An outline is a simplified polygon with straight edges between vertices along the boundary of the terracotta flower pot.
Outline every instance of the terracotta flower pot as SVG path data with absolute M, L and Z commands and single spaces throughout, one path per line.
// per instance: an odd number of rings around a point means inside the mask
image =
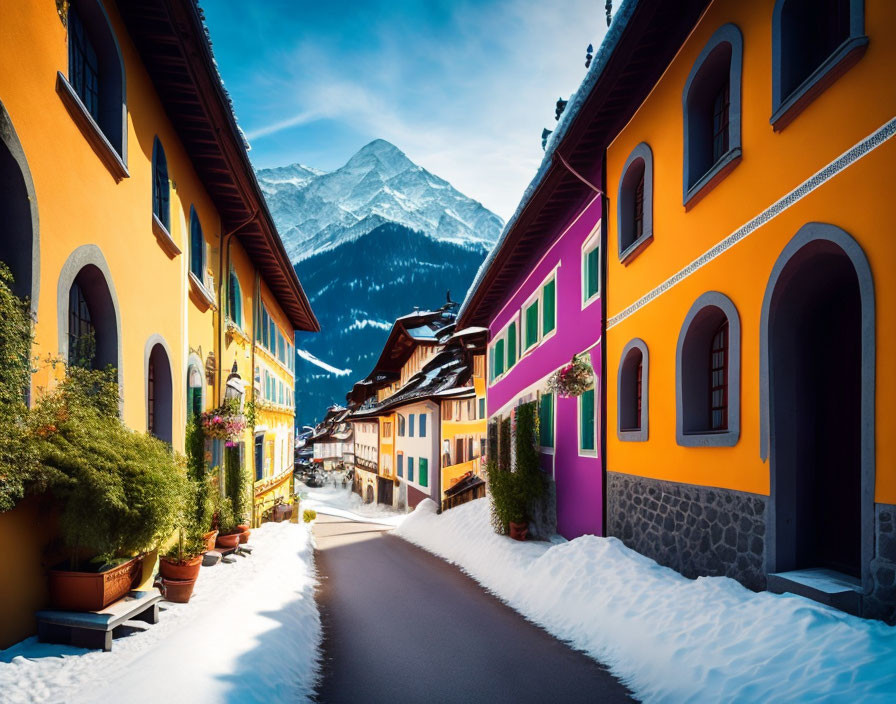
M 203 537 L 206 542 L 206 551 L 210 551 L 214 550 L 218 533 L 217 529 L 206 533 Z
M 528 522 L 523 522 L 517 523 L 510 520 L 509 525 L 511 538 L 518 541 L 525 541 L 528 533 Z
M 216 541 L 216 546 L 223 549 L 234 549 L 240 544 L 240 532 L 227 535 L 218 535 Z
M 195 580 L 198 576 L 202 562 L 202 555 L 198 555 L 182 563 L 178 563 L 176 559 L 165 557 L 160 558 L 160 569 L 163 579 L 176 580 Z
M 241 524 L 237 526 L 239 538 L 239 542 L 242 544 L 247 543 L 251 533 L 250 526 L 245 524 Z
M 77 611 L 98 611 L 113 603 L 127 594 L 135 585 L 142 574 L 142 556 L 138 556 L 122 564 L 103 572 L 80 572 L 54 569 L 49 571 L 49 581 L 50 599 L 53 607 L 60 610 Z
M 167 601 L 177 603 L 187 603 L 190 599 L 195 585 L 196 579 L 179 580 L 163 578 L 163 596 Z

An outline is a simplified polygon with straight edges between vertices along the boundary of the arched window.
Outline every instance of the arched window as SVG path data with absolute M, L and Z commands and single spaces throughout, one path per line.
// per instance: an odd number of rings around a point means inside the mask
M 0 213 L 2 213 L 3 233 L 0 237 L 0 261 L 8 266 L 13 277 L 11 289 L 20 298 L 30 298 L 31 308 L 36 314 L 39 289 L 39 223 L 36 196 L 29 168 L 20 142 L 7 112 L 0 103 L 0 160 Z
M 72 365 L 100 370 L 110 367 L 117 370 L 118 384 L 122 384 L 122 357 L 120 348 L 121 326 L 117 299 L 109 268 L 99 247 L 93 244 L 86 244 L 75 249 L 66 260 L 61 269 L 57 285 L 57 333 L 59 357 Z
M 772 22 L 773 98 L 773 114 L 770 120 L 775 129 L 781 129 L 861 57 L 869 41 L 864 34 L 864 0 L 778 0 L 774 9 Z
M 170 230 L 170 210 L 169 201 L 170 197 L 168 172 L 166 156 L 160 141 L 157 136 L 154 140 L 152 160 L 152 174 L 153 178 L 152 193 L 153 213 L 166 230 Z
M 404 416 L 399 413 L 397 417 L 398 419 L 398 437 L 405 437 L 406 427 L 406 421 Z
M 649 359 L 647 346 L 643 340 L 636 338 L 626 345 L 621 354 L 617 385 L 617 437 L 623 441 L 646 441 L 648 437 L 648 383 Z
M 96 0 L 74 0 L 69 7 L 67 16 L 69 57 L 68 83 L 108 142 L 124 161 L 126 154 L 126 106 L 125 73 L 118 44 L 101 3 Z
M 200 221 L 195 208 L 191 205 L 190 230 L 190 272 L 197 278 L 201 284 L 205 285 L 204 276 L 204 240 Z
M 242 301 L 241 290 L 239 280 L 235 270 L 231 267 L 229 275 L 228 288 L 228 314 L 231 320 L 242 328 Z
M 740 384 L 740 323 L 737 311 L 730 299 L 718 292 L 707 292 L 699 297 L 687 314 L 679 336 L 676 363 L 677 439 L 679 446 L 734 446 L 739 438 Z
M 651 148 L 645 143 L 641 143 L 632 152 L 624 165 L 619 185 L 617 227 L 618 252 L 621 262 L 630 259 L 652 240 L 653 234 L 652 224 L 653 202 L 652 194 L 653 186 L 653 160 Z
M 95 360 L 96 331 L 92 322 L 86 298 L 82 289 L 77 280 L 72 285 L 69 293 L 68 360 L 68 365 L 86 368 L 92 368 Z
M 170 444 L 172 440 L 172 379 L 170 362 L 168 354 L 158 335 L 152 337 L 147 344 L 146 367 L 147 389 L 147 432 L 161 440 Z
M 734 24 L 725 24 L 716 31 L 701 52 L 692 68 L 683 92 L 684 155 L 683 200 L 686 205 L 698 194 L 721 179 L 737 164 L 741 154 L 741 91 L 743 40 L 740 30 Z

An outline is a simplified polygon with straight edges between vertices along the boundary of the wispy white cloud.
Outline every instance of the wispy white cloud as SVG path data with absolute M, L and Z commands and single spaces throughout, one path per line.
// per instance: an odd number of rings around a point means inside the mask
M 348 42 L 339 25 L 321 27 L 270 50 L 263 66 L 251 76 L 252 88 L 262 106 L 250 116 L 241 116 L 257 155 L 267 139 L 294 133 L 302 140 L 302 126 L 330 121 L 370 139 L 380 137 L 395 143 L 412 159 L 506 218 L 512 213 L 542 158 L 540 138 L 543 127 L 554 128 L 554 105 L 558 97 L 568 98 L 585 74 L 584 55 L 588 42 L 597 46 L 606 29 L 602 5 L 591 0 L 496 0 L 492 2 L 457 1 L 438 5 L 445 13 L 435 26 L 407 13 L 407 4 L 395 3 L 394 10 L 379 12 L 357 42 Z M 268 163 L 278 155 L 267 153 Z

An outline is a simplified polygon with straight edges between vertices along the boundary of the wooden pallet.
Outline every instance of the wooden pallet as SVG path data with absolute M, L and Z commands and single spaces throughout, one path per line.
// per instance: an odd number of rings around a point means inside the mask
M 141 624 L 154 624 L 158 622 L 158 602 L 163 598 L 157 590 L 150 591 L 132 591 L 123 598 L 100 611 L 86 612 L 43 610 L 37 612 L 38 632 L 38 641 L 95 649 L 101 649 L 107 652 L 111 651 L 114 635 L 121 635 L 125 630 L 138 628 L 137 621 Z

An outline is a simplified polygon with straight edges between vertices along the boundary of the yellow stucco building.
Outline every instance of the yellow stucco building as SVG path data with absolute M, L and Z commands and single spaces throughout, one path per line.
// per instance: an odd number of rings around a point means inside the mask
M 245 440 L 252 448 L 260 435 L 265 445 L 259 480 L 275 482 L 292 468 L 293 331 L 319 328 L 274 226 L 248 159 L 247 150 L 214 65 L 208 40 L 196 3 L 177 0 L 137 3 L 90 0 L 42 3 L 2 1 L 0 55 L 0 195 L 4 211 L 0 258 L 12 268 L 18 294 L 30 297 L 35 321 L 35 355 L 117 368 L 124 420 L 131 428 L 149 431 L 182 452 L 187 414 L 221 404 L 233 364 L 245 385 L 244 399 L 264 401 Z M 0 515 L 0 527 L 10 539 L 7 557 L 19 565 L 18 575 L 0 577 L 0 649 L 33 631 L 33 611 L 45 604 L 46 588 L 41 553 L 53 530 L 41 517 L 47 506 L 28 499 L 12 511 Z M 42 364 L 32 380 L 31 396 L 53 383 L 59 371 Z M 266 336 L 260 338 L 260 309 L 270 321 Z M 257 372 L 275 380 L 269 388 L 259 383 Z M 253 468 L 256 453 L 245 452 L 245 461 Z

